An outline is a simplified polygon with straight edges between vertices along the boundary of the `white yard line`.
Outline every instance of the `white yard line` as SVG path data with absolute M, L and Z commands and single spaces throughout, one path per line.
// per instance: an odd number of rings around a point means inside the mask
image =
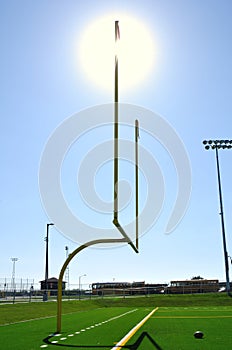
M 17 324 L 29 322 L 34 321 L 42 320 L 44 319 L 55 318 L 58 316 L 56 315 L 50 315 L 52 316 L 47 316 L 36 318 L 24 320 L 8 323 L 2 324 L 0 324 L 0 327 L 12 325 Z M 81 310 L 77 312 L 71 312 L 63 314 L 63 316 L 79 313 L 85 312 L 89 312 L 85 310 Z M 102 308 L 97 308 L 94 310 L 100 309 Z
M 117 319 L 134 312 L 138 310 L 139 309 L 135 309 L 128 311 L 122 314 L 118 315 L 106 320 L 91 326 L 85 328 L 75 332 L 74 334 L 69 334 L 68 337 L 73 336 L 80 334 L 83 332 L 87 331 L 99 326 Z M 51 341 L 51 343 L 58 343 L 59 341 L 63 341 L 67 339 L 67 337 L 62 337 L 55 341 Z M 44 344 L 39 347 L 43 348 L 49 346 Z M 62 336 L 62 334 L 54 334 L 54 336 Z

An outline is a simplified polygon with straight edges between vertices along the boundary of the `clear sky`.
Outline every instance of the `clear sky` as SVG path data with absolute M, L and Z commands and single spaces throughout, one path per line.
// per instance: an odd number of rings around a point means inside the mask
M 161 116 L 178 135 L 184 145 L 191 167 L 191 196 L 188 208 L 182 220 L 169 235 L 164 233 L 178 190 L 175 166 L 170 157 L 171 149 L 165 150 L 161 143 L 141 131 L 140 144 L 145 146 L 158 164 L 163 176 L 165 188 L 164 206 L 151 229 L 140 240 L 140 251 L 138 255 L 128 246 L 106 249 L 88 248 L 79 254 L 70 264 L 70 284 L 78 283 L 78 277 L 84 274 L 83 283 L 102 281 L 125 281 L 168 282 L 175 279 L 187 279 L 197 275 L 225 280 L 224 259 L 222 245 L 215 157 L 213 152 L 205 151 L 202 144 L 203 139 L 232 139 L 231 127 L 232 103 L 232 45 L 231 0 L 201 0 L 85 1 L 15 1 L 0 2 L 1 45 L 0 66 L 1 74 L 1 194 L 0 198 L 1 230 L 0 278 L 10 278 L 12 271 L 11 257 L 19 258 L 16 264 L 16 278 L 30 278 L 37 282 L 44 279 L 45 265 L 45 246 L 46 224 L 51 221 L 43 207 L 38 183 L 40 162 L 47 141 L 59 125 L 69 117 L 87 108 L 113 102 L 113 89 L 105 90 L 90 81 L 79 60 L 81 53 L 80 45 L 83 35 L 90 24 L 106 16 L 117 16 L 116 21 L 126 15 L 135 18 L 149 30 L 155 50 L 153 67 L 142 82 L 120 93 L 120 102 L 141 106 Z M 111 140 L 112 130 L 106 128 L 102 132 L 83 136 L 74 146 L 73 156 L 68 154 L 63 164 L 62 188 L 66 195 L 66 200 L 73 210 L 86 224 L 94 226 L 98 219 L 96 212 L 87 212 L 78 186 L 77 175 L 80 164 L 74 153 L 81 149 L 83 159 L 93 146 L 101 144 L 101 137 Z M 232 255 L 232 219 L 231 150 L 222 150 L 220 154 L 220 159 L 228 251 Z M 71 253 L 79 244 L 63 236 L 55 226 L 50 228 L 49 251 L 49 277 L 57 277 L 65 258 L 65 245 Z M 95 184 L 98 195 L 108 201 L 112 200 L 112 162 L 108 162 L 97 173 Z M 141 174 L 141 208 L 145 205 L 145 175 Z M 123 178 L 130 182 L 133 190 L 133 171 L 125 166 Z M 112 215 L 105 214 L 106 226 L 99 220 L 98 225 L 111 228 Z M 157 179 L 148 165 L 144 172 Z M 126 127 L 121 136 L 128 138 Z M 86 173 L 91 172 L 91 163 Z M 142 113 L 139 118 L 142 125 Z

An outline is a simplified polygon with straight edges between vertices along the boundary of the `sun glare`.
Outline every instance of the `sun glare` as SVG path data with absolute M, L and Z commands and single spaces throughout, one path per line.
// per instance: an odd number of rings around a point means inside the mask
M 83 34 L 79 49 L 79 56 L 81 68 L 86 78 L 87 78 L 99 86 L 106 89 L 112 89 L 114 82 L 114 70 L 115 54 L 118 54 L 119 64 L 119 82 L 120 90 L 131 88 L 142 82 L 151 70 L 155 59 L 155 55 L 154 44 L 150 33 L 144 24 L 133 18 L 123 16 L 119 18 L 107 17 L 98 20 L 89 25 L 89 26 Z M 120 39 L 115 45 L 114 21 L 119 19 Z

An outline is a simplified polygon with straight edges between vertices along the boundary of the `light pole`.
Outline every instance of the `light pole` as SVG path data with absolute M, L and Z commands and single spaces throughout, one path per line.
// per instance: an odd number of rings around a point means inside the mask
M 81 278 L 85 276 L 86 276 L 86 274 L 82 274 L 84 275 L 79 276 L 79 299 L 80 301 L 81 289 Z
M 49 261 L 48 256 L 48 244 L 49 238 L 48 240 L 49 236 L 49 227 L 55 225 L 52 223 L 48 223 L 47 225 L 45 241 L 46 241 L 46 253 L 45 270 L 45 290 L 43 298 L 43 301 L 47 301 L 48 297 L 47 293 L 48 289 L 48 259 Z
M 221 225 L 222 232 L 222 236 L 224 255 L 225 266 L 226 280 L 226 290 L 229 296 L 231 296 L 230 289 L 229 273 L 228 254 L 226 244 L 225 224 L 224 219 L 223 205 L 222 192 L 221 184 L 220 167 L 219 162 L 218 149 L 231 149 L 232 147 L 232 140 L 212 140 L 206 141 L 206 139 L 203 143 L 205 147 L 206 150 L 211 150 L 209 149 L 215 150 L 216 158 L 217 175 L 218 181 L 219 198 L 220 206 Z
M 12 257 L 11 260 L 13 263 L 12 278 L 12 288 L 15 293 L 16 286 L 15 283 L 15 264 L 18 260 L 18 258 Z
M 67 266 L 65 273 L 65 280 L 67 283 L 67 288 L 69 291 L 69 266 Z M 68 258 L 69 254 L 69 250 L 68 246 L 65 246 L 66 255 L 66 259 Z

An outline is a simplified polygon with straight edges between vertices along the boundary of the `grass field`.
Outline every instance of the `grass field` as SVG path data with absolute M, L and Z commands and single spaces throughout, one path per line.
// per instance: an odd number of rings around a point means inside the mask
M 6 350 L 60 349 L 68 349 L 72 348 L 83 349 L 117 349 L 148 350 L 152 349 L 173 350 L 192 349 L 199 350 L 230 349 L 232 342 L 232 299 L 225 295 L 219 294 L 210 295 L 173 295 L 122 299 L 124 298 L 90 300 L 86 301 L 63 301 L 62 334 L 55 334 L 56 326 L 56 302 L 0 305 L 0 348 Z M 195 339 L 193 335 L 196 330 L 202 330 L 204 335 L 203 339 Z M 118 343 L 123 339 L 122 343 Z

